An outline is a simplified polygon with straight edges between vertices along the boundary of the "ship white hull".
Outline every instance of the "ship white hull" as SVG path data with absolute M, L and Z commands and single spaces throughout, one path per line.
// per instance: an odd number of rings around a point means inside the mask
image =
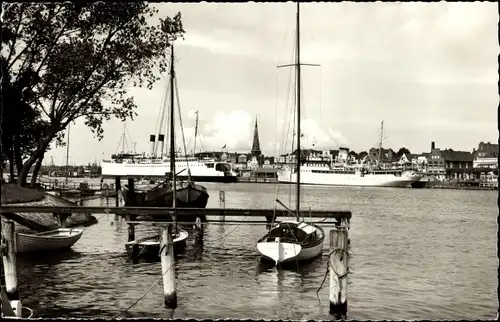
M 323 243 L 320 243 L 312 247 L 305 248 L 298 244 L 292 243 L 282 243 L 277 241 L 275 242 L 261 242 L 257 244 L 257 249 L 258 251 L 264 259 L 269 260 L 275 262 L 276 265 L 288 263 L 296 261 L 307 261 L 312 259 L 320 255 L 323 247 Z
M 106 161 L 102 161 L 101 165 L 103 177 L 125 177 L 129 176 L 155 178 L 164 178 L 166 173 L 170 173 L 170 161 L 166 161 L 155 163 L 124 163 Z M 219 171 L 213 168 L 208 168 L 204 163 L 196 162 L 182 162 L 176 161 L 175 171 L 180 179 L 188 175 L 188 165 L 190 171 L 192 180 L 197 181 L 207 181 L 236 182 L 236 175 L 233 173 L 230 174 Z
M 350 174 L 326 173 L 314 173 L 306 171 L 301 172 L 300 180 L 301 184 L 321 185 L 342 186 L 363 186 L 386 187 L 407 187 L 413 183 L 420 180 L 422 175 L 404 174 L 396 177 L 394 174 L 373 174 L 369 173 L 362 176 L 360 173 Z M 278 173 L 278 182 L 289 183 L 296 183 L 297 179 L 297 175 L 290 170 L 284 169 Z

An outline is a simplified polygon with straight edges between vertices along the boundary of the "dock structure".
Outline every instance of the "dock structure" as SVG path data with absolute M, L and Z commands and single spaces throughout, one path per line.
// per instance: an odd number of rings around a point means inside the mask
M 57 219 L 59 227 L 64 227 L 68 217 L 75 213 L 104 214 L 114 214 L 125 219 L 128 225 L 128 241 L 135 240 L 135 225 L 142 224 L 151 224 L 159 226 L 161 248 L 160 252 L 161 268 L 164 290 L 164 303 L 167 308 L 177 308 L 177 297 L 175 277 L 173 240 L 171 236 L 174 212 L 177 224 L 195 224 L 196 240 L 202 244 L 203 226 L 207 224 L 238 225 L 269 225 L 280 218 L 294 216 L 288 209 L 253 209 L 225 208 L 226 193 L 222 190 L 219 194 L 220 208 L 184 208 L 156 207 L 118 207 L 117 201 L 117 207 L 75 206 L 30 206 L 8 205 L 0 207 L 0 213 L 2 217 L 7 216 L 14 220 L 9 214 L 22 213 L 52 213 Z M 348 272 L 347 255 L 347 248 L 349 243 L 348 232 L 352 215 L 350 211 L 336 210 L 301 210 L 300 215 L 305 218 L 315 218 L 334 219 L 334 222 L 318 221 L 314 222 L 326 225 L 336 225 L 330 232 L 330 245 L 331 249 L 327 265 L 330 276 L 330 313 L 341 318 L 347 316 L 347 276 Z M 9 285 L 16 286 L 17 282 L 12 281 Z M 14 291 L 13 287 L 7 287 L 8 291 Z M 240 217 L 236 220 L 226 217 Z M 118 179 L 116 188 L 120 188 Z M 17 301 L 10 304 L 15 306 Z

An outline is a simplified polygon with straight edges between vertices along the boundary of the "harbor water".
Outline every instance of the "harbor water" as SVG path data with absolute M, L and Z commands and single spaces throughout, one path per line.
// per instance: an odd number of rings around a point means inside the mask
M 463 319 L 495 319 L 497 306 L 497 267 L 496 242 L 497 192 L 455 190 L 303 186 L 303 208 L 341 210 L 352 210 L 350 237 L 351 241 L 349 262 L 350 270 L 348 285 L 348 319 L 366 320 Z M 165 309 L 161 279 L 141 300 L 120 317 L 274 319 L 329 319 L 328 278 L 322 289 L 317 293 L 325 274 L 329 240 L 326 238 L 322 257 L 298 268 L 283 270 L 261 266 L 255 243 L 265 232 L 265 226 L 233 225 L 208 225 L 205 229 L 202 246 L 189 236 L 186 252 L 178 255 L 176 261 L 178 308 L 174 311 Z M 70 251 L 52 255 L 18 256 L 20 297 L 35 313 L 35 317 L 59 317 L 64 318 L 95 317 L 112 318 L 123 312 L 140 298 L 161 276 L 160 263 L 131 263 L 126 256 L 124 244 L 127 240 L 127 224 L 122 221 L 115 222 L 113 214 L 95 214 L 100 223 L 86 228 L 83 236 Z M 244 183 L 230 184 L 204 183 L 210 194 L 208 207 L 219 207 L 219 190 L 225 190 L 226 208 L 272 208 L 277 195 L 276 185 Z M 281 185 L 279 199 L 294 208 L 293 188 Z M 135 237 L 143 237 L 158 229 L 150 226 L 138 226 Z M 114 199 L 89 200 L 86 205 L 114 205 Z

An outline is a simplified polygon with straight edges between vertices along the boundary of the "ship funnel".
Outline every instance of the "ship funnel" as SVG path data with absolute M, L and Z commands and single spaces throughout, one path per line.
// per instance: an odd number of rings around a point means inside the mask
M 150 153 L 151 157 L 154 157 L 154 152 L 155 140 L 155 136 L 156 135 L 152 134 L 150 136 Z
M 164 137 L 166 137 L 162 134 L 159 134 L 158 136 L 158 140 L 160 143 L 160 149 L 158 155 L 159 158 L 163 158 L 164 144 Z

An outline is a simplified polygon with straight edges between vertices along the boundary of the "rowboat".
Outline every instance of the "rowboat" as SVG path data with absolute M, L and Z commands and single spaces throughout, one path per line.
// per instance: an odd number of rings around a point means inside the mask
M 303 221 L 289 220 L 291 221 L 283 221 L 279 223 L 274 227 L 263 237 L 257 242 L 257 249 L 263 260 L 273 261 L 277 265 L 297 261 L 305 261 L 310 260 L 320 255 L 322 251 L 323 243 L 325 236 L 323 229 L 317 225 L 309 224 Z
M 160 260 L 160 235 L 154 235 L 129 242 L 125 244 L 127 253 L 130 259 L 137 259 L 142 258 L 150 260 Z M 178 233 L 173 233 L 173 239 L 174 253 L 178 253 L 183 251 L 186 246 L 186 240 L 188 236 L 188 232 L 184 230 L 179 229 Z
M 38 233 L 31 234 L 18 232 L 16 235 L 17 252 L 20 253 L 34 252 L 51 251 L 67 249 L 71 248 L 81 237 L 83 233 L 83 229 L 73 228 L 59 228 L 59 229 Z

